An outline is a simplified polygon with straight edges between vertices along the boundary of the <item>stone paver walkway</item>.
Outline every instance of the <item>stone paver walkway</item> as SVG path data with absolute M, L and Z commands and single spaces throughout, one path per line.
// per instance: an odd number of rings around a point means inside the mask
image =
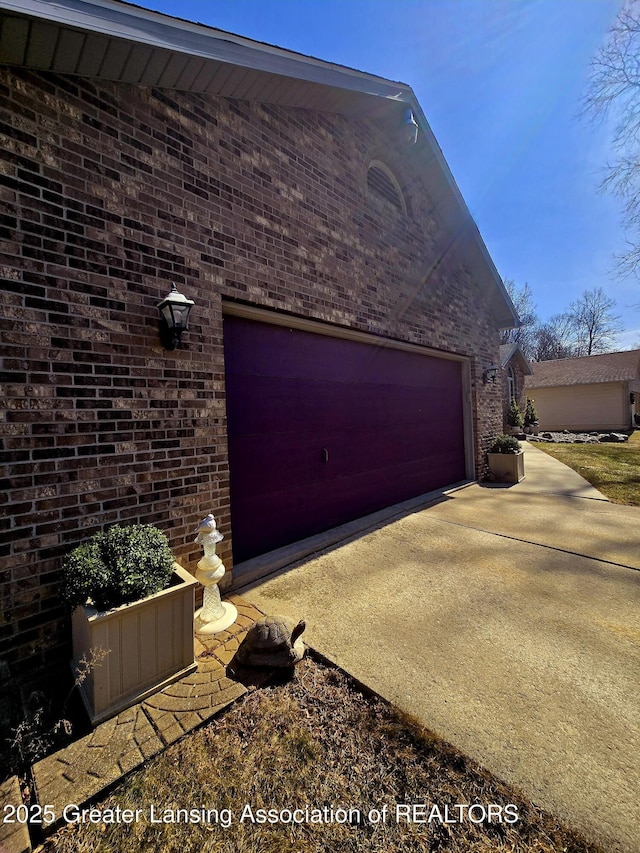
M 64 808 L 69 804 L 82 805 L 116 782 L 124 775 L 221 711 L 247 692 L 247 686 L 226 676 L 226 668 L 248 628 L 264 613 L 238 595 L 228 597 L 238 609 L 238 619 L 229 629 L 204 640 L 195 637 L 195 651 L 198 667 L 194 672 L 99 725 L 89 734 L 35 764 L 33 770 L 38 802 L 41 806 L 51 805 L 58 824 Z M 26 826 L 0 824 L 0 853 L 22 853 L 29 850 Z M 1 803 L 21 804 L 19 787 L 15 777 L 0 787 Z M 262 676 L 254 674 L 252 684 L 266 680 L 271 673 L 265 672 Z
M 17 821 L 13 823 L 0 822 L 0 853 L 29 853 L 32 849 L 28 829 L 26 825 Z M 16 807 L 23 803 L 18 778 L 14 776 L 0 784 L 0 804 L 4 807 L 10 805 Z

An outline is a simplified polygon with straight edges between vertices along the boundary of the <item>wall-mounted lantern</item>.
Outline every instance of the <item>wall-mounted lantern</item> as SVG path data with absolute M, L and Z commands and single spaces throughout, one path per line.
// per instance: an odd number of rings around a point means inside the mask
M 403 121 L 401 127 L 401 137 L 403 142 L 408 146 L 416 144 L 418 137 L 419 127 L 416 121 L 412 110 L 408 109 L 405 112 Z
M 492 365 L 483 371 L 482 378 L 484 384 L 488 384 L 489 382 L 495 384 L 498 368 L 496 365 Z
M 158 304 L 160 335 L 162 344 L 166 349 L 173 350 L 180 344 L 182 334 L 188 327 L 189 312 L 195 303 L 178 291 L 176 285 L 172 284 L 170 293 Z

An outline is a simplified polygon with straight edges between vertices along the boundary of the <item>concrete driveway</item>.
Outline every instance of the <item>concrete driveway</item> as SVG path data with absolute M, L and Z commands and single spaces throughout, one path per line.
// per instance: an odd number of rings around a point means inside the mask
M 513 487 L 494 488 L 473 484 L 446 494 L 442 500 L 405 515 L 242 590 L 244 596 L 267 612 L 307 618 L 306 642 L 387 699 L 411 714 L 503 779 L 519 786 L 537 803 L 602 843 L 606 850 L 639 853 L 640 842 L 640 509 L 612 505 L 575 473 L 536 448 L 526 446 L 526 480 Z

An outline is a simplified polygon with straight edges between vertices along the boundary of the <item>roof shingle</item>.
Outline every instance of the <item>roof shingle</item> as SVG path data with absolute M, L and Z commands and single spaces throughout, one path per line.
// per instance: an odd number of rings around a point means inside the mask
M 554 360 L 532 363 L 533 375 L 526 378 L 525 387 L 529 389 L 548 387 L 554 387 L 636 380 L 640 378 L 640 349 L 590 356 Z

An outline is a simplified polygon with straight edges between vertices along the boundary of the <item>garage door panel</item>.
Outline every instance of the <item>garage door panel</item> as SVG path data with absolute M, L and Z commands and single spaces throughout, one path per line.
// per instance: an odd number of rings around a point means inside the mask
M 242 517 L 251 518 L 251 530 L 237 531 L 234 527 L 234 560 L 239 562 L 299 540 L 376 511 L 385 506 L 401 502 L 411 496 L 422 494 L 442 486 L 442 477 L 451 474 L 447 464 L 456 463 L 452 456 L 435 464 L 430 460 L 414 461 L 352 475 L 309 484 L 303 487 L 286 489 L 279 493 L 272 492 L 268 501 L 255 493 L 239 500 L 233 509 Z M 459 469 L 457 480 L 464 479 L 464 471 Z M 260 542 L 261 551 L 256 552 L 254 542 Z M 354 502 L 359 506 L 358 514 L 353 514 Z M 312 506 L 315 511 L 310 517 L 308 508 Z M 381 504 L 381 490 L 385 501 Z
M 431 466 L 450 468 L 450 454 L 458 457 L 461 438 L 458 428 L 449 433 L 443 433 L 438 422 L 424 423 L 417 421 L 388 424 L 383 427 L 364 429 L 318 431 L 314 433 L 289 432 L 271 433 L 255 433 L 230 439 L 230 455 L 243 454 L 243 465 L 234 467 L 234 488 L 239 491 L 250 490 L 258 494 L 299 486 L 305 486 L 318 480 L 330 480 L 368 471 L 376 472 L 398 465 L 428 460 Z
M 370 470 L 376 471 L 415 460 L 417 451 L 409 444 L 400 440 L 403 430 L 384 432 L 380 430 L 358 431 L 352 434 L 341 431 L 328 432 L 323 436 L 301 436 L 294 433 L 280 433 L 273 435 L 254 435 L 246 437 L 237 447 L 243 455 L 243 465 L 235 467 L 233 474 L 235 491 L 247 490 L 260 495 L 301 486 L 305 487 L 314 482 L 335 480 Z M 230 454 L 236 454 L 236 444 L 230 443 Z M 429 449 L 424 446 L 419 455 L 425 455 Z M 398 441 L 393 440 L 393 432 L 398 433 Z
M 257 555 L 286 545 L 327 529 L 319 519 L 327 515 L 325 510 L 326 496 L 319 485 L 311 485 L 304 490 L 288 489 L 280 493 L 273 493 L 272 499 L 265 501 L 261 495 L 247 495 L 234 501 L 233 515 L 237 518 L 248 518 L 252 520 L 250 530 L 247 526 L 233 527 L 233 548 L 234 562 L 238 563 Z M 301 502 L 305 505 L 312 505 L 319 508 L 315 522 L 309 519 L 308 513 L 301 511 Z M 255 550 L 259 542 L 260 551 Z
M 461 406 L 457 403 L 447 406 L 446 396 L 432 386 L 422 388 L 367 384 L 342 383 L 241 375 L 234 377 L 233 388 L 228 391 L 229 425 L 229 432 L 245 434 L 282 431 L 285 424 L 292 431 L 316 432 L 326 426 L 355 429 L 379 426 L 384 428 L 388 423 L 438 422 L 461 416 Z
M 254 434 L 229 443 L 230 458 L 237 458 L 242 453 L 242 465 L 236 465 L 233 473 L 235 494 L 239 495 L 245 491 L 262 495 L 288 488 L 293 489 L 299 486 L 306 486 L 322 478 L 324 467 L 322 452 L 323 445 L 319 444 L 317 438 L 292 433 L 262 434 Z
M 448 439 L 438 440 L 433 430 L 431 441 L 429 427 L 418 423 L 411 425 L 403 423 L 379 429 L 359 430 L 354 432 L 338 431 L 327 434 L 325 446 L 328 452 L 328 461 L 324 466 L 323 473 L 325 477 L 345 476 L 369 470 L 376 471 L 411 462 L 417 463 L 421 460 L 431 460 L 435 449 L 440 452 L 447 447 Z
M 434 465 L 426 460 L 414 460 L 400 464 L 379 468 L 374 471 L 365 471 L 348 478 L 337 479 L 331 483 L 331 496 L 336 511 L 342 519 L 356 499 L 361 499 L 362 516 L 380 509 L 380 492 L 384 490 L 385 499 L 389 500 L 381 506 L 392 505 L 439 487 L 442 483 L 441 478 L 443 471 L 447 472 L 446 465 Z
M 625 386 L 621 383 L 596 383 L 571 387 L 535 388 L 530 392 L 535 401 L 539 416 L 541 429 L 550 430 L 574 429 L 583 431 L 598 430 L 624 429 L 628 426 L 629 416 L 629 398 Z
M 431 387 L 420 388 L 367 383 L 359 386 L 353 384 L 336 386 L 333 390 L 334 402 L 331 411 L 331 422 L 334 426 L 353 429 L 375 427 L 383 428 L 390 424 L 422 422 L 432 420 L 439 421 L 439 412 L 434 410 L 433 404 L 438 395 L 438 390 Z
M 225 343 L 232 351 L 228 357 L 225 351 L 226 368 L 229 372 L 249 375 L 324 380 L 328 374 L 338 381 L 358 381 L 369 373 L 375 373 L 375 353 L 361 353 L 356 356 L 351 351 L 352 342 L 333 339 L 331 348 L 323 347 L 326 338 L 321 335 L 310 335 L 308 332 L 233 318 L 233 329 L 225 319 Z M 250 326 L 254 327 L 249 333 L 252 339 L 251 348 L 244 345 L 246 331 Z M 236 341 L 241 344 L 235 347 Z
M 231 317 L 225 319 L 225 353 L 234 561 L 242 560 L 464 478 L 464 452 L 461 362 L 424 355 Z
M 329 425 L 340 428 L 365 428 L 369 426 L 383 426 L 391 420 L 403 420 L 410 422 L 418 418 L 428 417 L 433 390 L 336 382 L 253 376 L 236 376 L 234 380 L 234 389 L 228 393 L 228 406 L 233 415 L 230 419 L 229 429 L 245 434 L 283 431 L 283 425 L 290 425 L 292 430 L 302 430 L 315 433 L 318 429 Z
M 227 407 L 230 414 L 229 421 L 229 431 L 234 434 L 269 433 L 282 431 L 284 427 L 288 431 L 296 430 L 315 431 L 325 419 L 326 405 L 324 398 L 329 392 L 319 386 L 311 389 L 314 393 L 309 393 L 309 383 L 305 381 L 271 377 L 238 375 L 234 377 L 232 389 L 227 392 Z
M 429 384 L 435 387 L 447 388 L 451 379 L 459 370 L 459 363 L 421 354 L 401 351 L 393 348 L 383 341 L 378 344 L 366 344 L 253 321 L 226 317 L 225 322 L 225 352 L 226 370 L 229 374 L 299 378 L 322 381 L 329 377 L 335 383 L 350 382 L 360 385 L 365 382 L 377 385 L 420 387 L 425 383 L 425 361 L 429 363 Z M 397 365 L 393 361 L 402 356 L 403 365 L 402 376 L 398 375 Z M 246 335 L 251 335 L 251 347 L 245 345 Z

